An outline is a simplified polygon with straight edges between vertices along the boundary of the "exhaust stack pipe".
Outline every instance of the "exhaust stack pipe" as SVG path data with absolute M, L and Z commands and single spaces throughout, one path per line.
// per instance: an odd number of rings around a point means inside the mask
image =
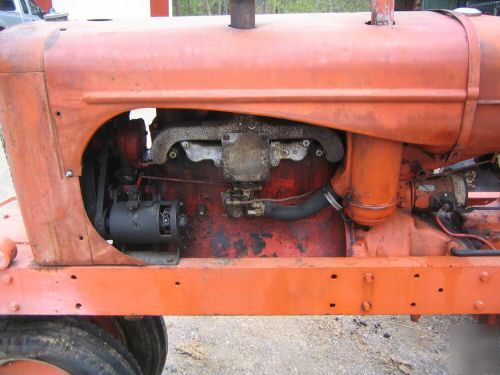
M 230 26 L 236 29 L 251 29 L 255 28 L 255 0 L 230 0 L 230 5 L 229 3 L 231 20 Z
M 380 26 L 389 26 L 394 24 L 394 16 L 395 0 L 371 0 L 371 20 L 370 24 Z

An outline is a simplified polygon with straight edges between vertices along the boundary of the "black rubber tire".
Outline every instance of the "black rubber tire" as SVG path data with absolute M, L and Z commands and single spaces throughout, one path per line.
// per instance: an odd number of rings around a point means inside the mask
M 12 359 L 34 359 L 49 363 L 66 371 L 73 375 L 92 375 L 99 374 L 120 375 L 125 374 L 138 375 L 142 373 L 137 362 L 130 352 L 119 342 L 99 327 L 87 320 L 70 317 L 1 317 L 0 322 L 0 362 Z
M 145 316 L 140 318 L 134 318 L 130 319 L 122 317 L 115 318 L 125 337 L 127 349 L 131 352 L 139 364 L 144 375 L 161 375 L 164 368 L 168 350 L 168 340 L 166 328 L 163 318 L 158 316 Z

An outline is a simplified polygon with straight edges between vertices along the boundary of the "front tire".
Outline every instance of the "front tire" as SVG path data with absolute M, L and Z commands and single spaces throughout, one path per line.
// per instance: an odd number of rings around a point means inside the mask
M 125 338 L 127 348 L 132 354 L 140 365 L 144 375 L 161 375 L 166 361 L 168 346 L 168 341 L 167 332 L 163 318 L 160 316 L 145 316 L 138 318 L 131 318 L 117 317 L 115 318 L 122 331 Z
M 69 317 L 1 317 L 0 322 L 0 373 L 8 373 L 8 366 L 17 362 L 33 364 L 48 364 L 74 375 L 99 374 L 113 375 L 130 374 L 142 374 L 141 369 L 132 354 L 126 350 L 124 346 L 101 328 L 86 320 Z

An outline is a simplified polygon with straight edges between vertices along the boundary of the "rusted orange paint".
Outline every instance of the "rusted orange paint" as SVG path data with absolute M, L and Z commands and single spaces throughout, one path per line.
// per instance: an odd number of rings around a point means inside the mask
M 497 313 L 500 309 L 498 286 L 500 279 L 500 258 L 415 257 L 317 258 L 253 258 L 228 260 L 220 259 L 182 259 L 177 267 L 108 267 L 64 267 L 40 268 L 33 266 L 29 247 L 23 244 L 16 264 L 1 273 L 12 277 L 12 283 L 3 286 L 0 296 L 0 314 L 111 315 L 271 315 L 308 314 L 457 314 L 478 313 L 475 304 L 477 300 L 483 301 L 481 313 Z M 7 308 L 14 299 L 20 308 L 15 313 Z M 373 282 L 367 283 L 365 277 L 366 273 L 374 274 Z M 490 274 L 488 282 L 480 281 L 483 272 Z M 371 305 L 369 312 L 362 308 L 364 301 Z
M 480 59 L 470 58 L 471 50 L 466 28 L 451 17 L 429 12 L 398 12 L 396 25 L 388 27 L 367 26 L 368 13 L 352 14 L 263 16 L 257 19 L 257 28 L 244 33 L 230 28 L 219 18 L 198 18 L 195 24 L 183 19 L 153 20 L 147 24 L 124 21 L 93 23 L 67 22 L 62 29 L 58 24 L 25 25 L 1 33 L 0 82 L 0 114 L 15 183 L 27 229 L 38 264 L 141 264 L 117 251 L 99 237 L 85 215 L 78 180 L 64 177 L 67 171 L 79 177 L 83 152 L 93 133 L 107 120 L 118 113 L 138 107 L 189 108 L 221 110 L 292 119 L 377 138 L 395 147 L 394 161 L 403 142 L 434 151 L 438 159 L 453 148 L 461 134 L 465 108 L 470 92 L 471 61 L 480 61 L 481 80 L 476 114 L 464 151 L 455 154 L 455 159 L 497 150 L 500 136 L 494 119 L 500 117 L 500 106 L 490 103 L 500 98 L 497 37 L 500 21 L 492 16 L 475 17 L 468 22 L 481 42 Z M 368 176 L 358 182 L 360 191 L 375 180 Z M 374 183 L 372 193 L 381 196 L 387 187 Z M 219 52 L 221 44 L 231 53 L 231 59 Z M 373 223 L 373 219 L 357 216 L 360 222 Z M 348 33 L 350 38 L 334 37 Z M 32 209 L 40 199 L 43 203 Z
M 429 12 L 396 14 L 397 24 L 386 28 L 367 25 L 369 14 L 290 15 L 257 17 L 257 28 L 246 32 L 229 28 L 221 18 L 176 19 L 136 23 L 129 21 L 94 23 L 36 23 L 0 32 L 0 116 L 24 224 L 15 215 L 5 218 L 0 233 L 13 239 L 21 253 L 9 267 L 1 272 L 0 314 L 161 315 L 243 314 L 248 315 L 317 314 L 385 314 L 498 313 L 500 306 L 498 295 L 500 264 L 499 258 L 458 258 L 446 256 L 453 240 L 434 227 L 409 215 L 416 197 L 406 191 L 399 198 L 411 203 L 396 208 L 400 183 L 413 179 L 419 170 L 429 170 L 470 157 L 499 151 L 500 77 L 499 18 L 484 16 L 466 19 Z M 352 198 L 345 211 L 360 224 L 378 224 L 368 231 L 346 228 L 346 252 L 351 257 L 252 259 L 183 259 L 177 267 L 130 267 L 143 263 L 120 252 L 98 235 L 84 212 L 79 182 L 82 155 L 89 141 L 103 123 L 119 113 L 140 107 L 205 109 L 290 119 L 345 131 L 347 156 L 331 183 L 339 195 Z M 97 264 L 122 266 L 82 267 Z

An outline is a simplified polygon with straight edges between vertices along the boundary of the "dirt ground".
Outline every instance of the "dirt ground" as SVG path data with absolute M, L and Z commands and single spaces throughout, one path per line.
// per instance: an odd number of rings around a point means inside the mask
M 473 320 L 468 316 L 434 316 L 424 317 L 417 323 L 412 323 L 408 316 L 356 316 L 246 317 L 165 317 L 169 338 L 169 352 L 164 374 L 336 374 L 340 373 L 355 374 L 448 374 L 448 328 L 451 323 L 466 324 Z M 3 149 L 0 153 L 0 201 L 13 195 L 13 187 Z

